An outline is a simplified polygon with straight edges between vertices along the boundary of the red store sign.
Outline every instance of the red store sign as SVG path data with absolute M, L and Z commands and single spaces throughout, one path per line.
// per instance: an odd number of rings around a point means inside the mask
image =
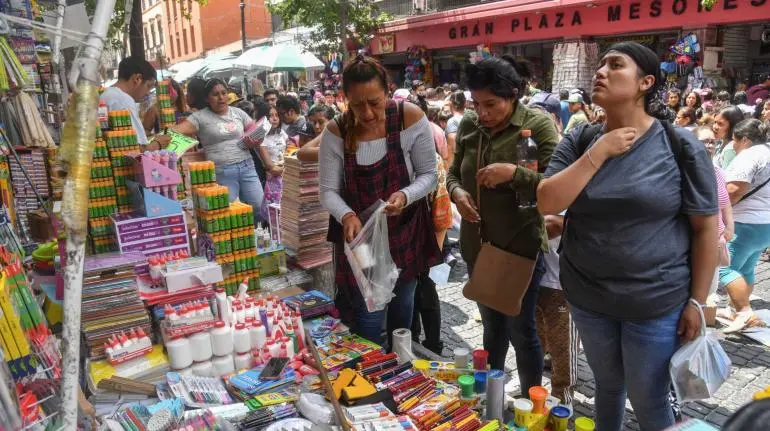
M 394 52 L 401 52 L 413 45 L 423 45 L 432 49 L 448 47 L 467 46 L 488 42 L 501 43 L 555 39 L 570 37 L 586 37 L 722 24 L 770 21 L 770 0 L 719 0 L 711 11 L 704 10 L 699 0 L 626 0 L 598 5 L 591 2 L 581 2 L 576 6 L 564 6 L 564 2 L 547 1 L 540 5 L 536 3 L 518 7 L 520 13 L 504 13 L 509 8 L 491 9 L 479 12 L 461 13 L 462 9 L 455 13 L 443 13 L 391 22 L 386 25 L 382 32 L 396 33 Z M 378 43 L 372 43 L 374 54 L 380 54 Z M 458 18 L 479 17 L 475 19 L 457 20 L 454 16 Z

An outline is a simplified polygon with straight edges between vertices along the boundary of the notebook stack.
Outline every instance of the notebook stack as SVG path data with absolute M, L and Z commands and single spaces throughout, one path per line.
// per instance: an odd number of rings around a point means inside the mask
M 285 158 L 280 218 L 281 240 L 292 262 L 304 269 L 310 269 L 332 262 L 332 245 L 326 241 L 329 215 L 320 204 L 319 193 L 318 163 L 309 163 L 300 161 L 294 157 Z
M 152 339 L 152 329 L 148 314 L 137 293 L 136 278 L 136 266 L 146 261 L 140 253 L 109 253 L 100 255 L 86 257 L 84 265 L 83 282 L 81 329 L 86 342 L 88 358 L 92 360 L 105 358 L 104 345 L 108 338 L 123 331 L 129 332 L 132 328 L 141 327 Z

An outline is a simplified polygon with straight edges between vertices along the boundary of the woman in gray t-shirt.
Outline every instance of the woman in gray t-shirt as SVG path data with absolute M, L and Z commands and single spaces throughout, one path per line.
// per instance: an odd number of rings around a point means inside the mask
M 242 110 L 228 105 L 227 86 L 219 79 L 207 80 L 201 95 L 196 95 L 195 100 L 199 101 L 196 111 L 184 122 L 171 129 L 191 137 L 197 136 L 208 160 L 213 161 L 216 166 L 216 182 L 228 187 L 230 201 L 237 199 L 254 207 L 255 223 L 260 221 L 259 211 L 263 198 L 263 190 L 248 148 L 241 148 L 238 143 L 243 137 L 248 125 L 254 121 Z

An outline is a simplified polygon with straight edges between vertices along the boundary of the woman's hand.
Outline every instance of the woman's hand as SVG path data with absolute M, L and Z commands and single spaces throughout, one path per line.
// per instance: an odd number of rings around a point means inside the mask
M 458 187 L 452 192 L 452 199 L 461 215 L 462 219 L 471 223 L 478 223 L 480 220 L 478 210 L 472 197 L 468 192 Z
M 397 191 L 390 196 L 383 211 L 389 216 L 393 216 L 400 215 L 406 205 L 407 201 L 406 196 L 403 191 Z
M 678 334 L 683 344 L 693 340 L 695 338 L 700 334 L 702 323 L 700 315 L 695 304 L 688 302 L 685 306 L 679 321 L 678 330 Z
M 629 127 L 623 127 L 604 134 L 591 149 L 593 158 L 600 164 L 609 159 L 625 153 L 631 148 L 637 136 L 637 129 Z
M 273 178 L 282 176 L 283 170 L 284 170 L 283 166 L 277 165 L 275 164 L 268 168 L 268 174 Z
M 166 148 L 169 144 L 171 140 L 171 136 L 166 134 L 157 134 L 159 135 L 155 135 L 155 137 L 151 140 L 157 142 L 160 148 L 161 149 L 162 149 Z
M 343 231 L 345 238 L 347 242 L 351 242 L 358 234 L 362 230 L 362 225 L 360 220 L 355 213 L 351 212 L 342 217 L 342 221 Z
M 726 227 L 723 233 L 723 238 L 726 240 L 724 241 L 729 243 L 733 238 L 734 234 L 734 233 L 730 228 Z
M 488 188 L 492 188 L 498 185 L 512 180 L 517 168 L 517 165 L 508 163 L 494 163 L 489 165 L 488 165 L 478 171 L 476 175 L 476 181 L 481 185 Z

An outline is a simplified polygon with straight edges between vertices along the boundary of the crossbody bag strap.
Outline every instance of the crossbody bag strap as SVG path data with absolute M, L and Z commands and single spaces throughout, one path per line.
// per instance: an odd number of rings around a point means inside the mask
M 736 202 L 736 205 L 746 199 L 753 195 L 769 183 L 770 183 L 770 178 L 769 176 L 767 180 L 766 180 L 761 184 L 744 195 Z

